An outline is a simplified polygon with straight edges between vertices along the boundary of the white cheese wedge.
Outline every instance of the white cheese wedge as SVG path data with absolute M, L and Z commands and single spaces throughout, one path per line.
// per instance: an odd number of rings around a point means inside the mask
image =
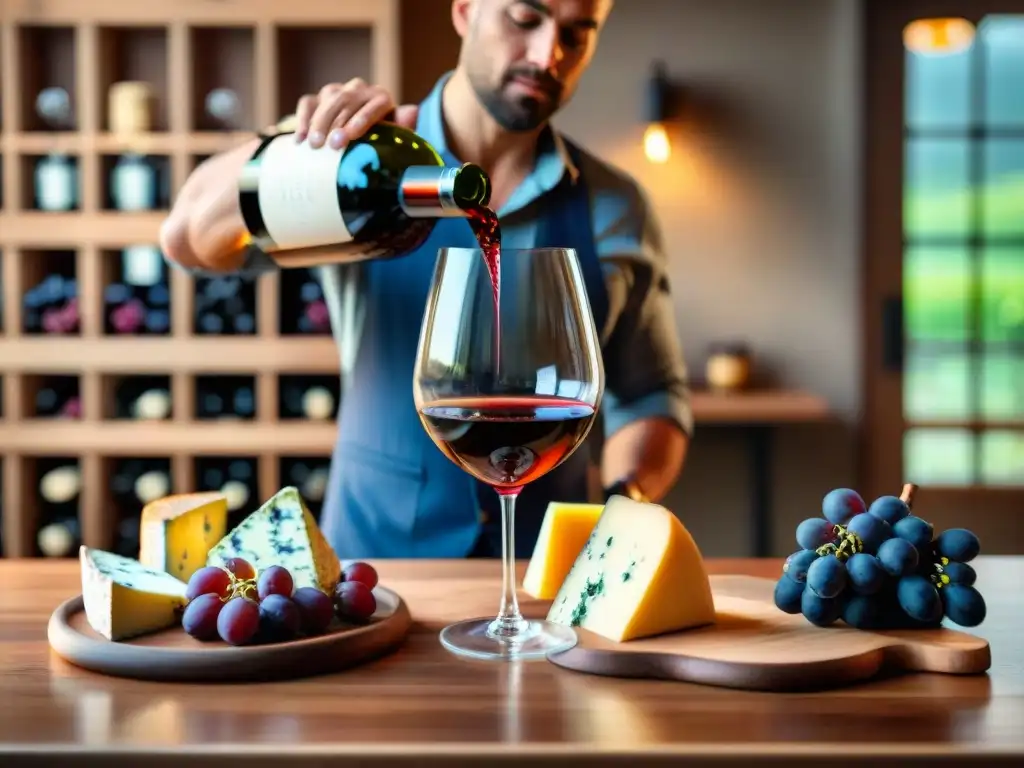
M 185 582 L 189 580 L 195 571 L 205 566 L 209 551 L 224 537 L 227 526 L 227 501 L 223 494 L 212 492 L 202 492 L 162 497 L 146 505 L 141 513 L 140 528 L 140 562 L 150 568 L 166 572 Z
M 617 642 L 621 642 L 711 624 L 716 620 L 713 597 L 701 554 L 691 535 L 676 516 L 660 505 L 637 502 L 623 496 L 613 496 L 607 503 L 590 537 L 555 597 L 547 617 L 549 621 L 591 631 Z
M 552 502 L 548 505 L 537 541 L 523 580 L 523 590 L 532 597 L 543 600 L 554 598 L 591 534 L 605 506 L 601 504 L 591 504 Z
M 296 588 L 312 585 L 330 594 L 340 579 L 341 569 L 339 558 L 323 535 L 296 488 L 289 486 L 282 489 L 225 536 L 210 552 L 207 559 L 207 565 L 224 566 L 229 559 L 237 557 L 247 561 L 260 571 L 272 565 L 282 566 L 291 573 Z
M 87 620 L 93 630 L 109 640 L 118 641 L 162 630 L 178 624 L 187 601 L 185 597 L 186 584 L 166 573 L 149 568 L 135 560 L 112 553 L 83 546 L 79 547 L 83 600 Z

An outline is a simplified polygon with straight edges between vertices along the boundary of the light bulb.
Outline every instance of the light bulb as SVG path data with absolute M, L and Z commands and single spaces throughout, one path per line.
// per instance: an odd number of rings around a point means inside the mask
M 670 154 L 670 144 L 666 129 L 661 123 L 653 123 L 646 128 L 644 135 L 644 149 L 646 157 L 650 162 L 657 163 L 664 163 L 668 161 Z
M 919 19 L 912 22 L 905 27 L 903 35 L 904 45 L 908 50 L 921 54 L 936 54 L 945 55 L 961 52 L 970 47 L 975 35 L 974 25 L 966 19 L 958 18 L 935 18 L 931 19 Z

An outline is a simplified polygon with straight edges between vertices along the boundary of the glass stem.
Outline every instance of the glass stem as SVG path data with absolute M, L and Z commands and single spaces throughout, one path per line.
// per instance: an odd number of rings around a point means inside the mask
M 505 493 L 499 494 L 502 522 L 502 566 L 503 574 L 502 595 L 498 616 L 491 622 L 488 632 L 491 636 L 508 640 L 514 640 L 527 628 L 527 623 L 521 614 L 518 606 L 515 549 L 515 506 L 518 493 Z

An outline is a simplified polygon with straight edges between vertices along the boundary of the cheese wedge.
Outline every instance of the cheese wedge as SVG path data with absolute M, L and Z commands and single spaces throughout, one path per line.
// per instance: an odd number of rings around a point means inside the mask
M 604 508 L 604 504 L 589 504 L 550 502 L 547 508 L 540 532 L 522 584 L 523 590 L 536 599 L 549 600 L 554 598 L 591 534 Z
M 135 560 L 112 553 L 83 546 L 79 549 L 83 600 L 87 621 L 96 632 L 109 640 L 118 641 L 168 628 L 180 623 L 181 615 L 187 603 L 185 596 L 186 583 L 164 572 L 149 568 Z
M 166 572 L 187 583 L 196 570 L 205 566 L 209 551 L 225 536 L 227 524 L 228 505 L 225 496 L 215 491 L 167 496 L 151 502 L 143 507 L 140 524 L 140 562 L 150 568 Z
M 259 571 L 273 565 L 283 566 L 291 573 L 296 588 L 312 585 L 330 594 L 340 579 L 341 569 L 339 558 L 323 535 L 296 488 L 289 486 L 282 489 L 243 521 L 212 548 L 207 558 L 207 565 L 223 566 L 231 558 L 238 557 L 248 561 Z
M 637 502 L 623 496 L 613 496 L 608 502 L 591 535 L 554 600 L 547 616 L 548 620 L 562 625 L 583 628 L 617 642 L 621 642 L 706 625 L 716 621 L 713 597 L 701 554 L 690 534 L 678 518 L 662 506 Z

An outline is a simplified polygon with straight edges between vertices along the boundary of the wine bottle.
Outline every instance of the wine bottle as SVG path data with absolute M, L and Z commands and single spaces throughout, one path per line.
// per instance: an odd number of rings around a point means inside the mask
M 77 280 L 55 273 L 49 275 L 24 293 L 22 299 L 23 332 L 27 334 L 72 334 L 77 332 L 79 327 L 79 316 L 77 292 Z
M 194 332 L 201 335 L 252 335 L 256 332 L 255 311 L 256 290 L 254 277 L 248 276 L 230 275 L 210 278 L 200 278 L 196 280 Z
M 142 506 L 170 494 L 172 487 L 170 473 L 170 463 L 168 459 L 147 458 L 143 459 L 127 459 L 117 462 L 110 477 L 109 486 L 119 522 L 114 552 L 129 557 L 137 557 L 139 549 L 139 522 Z
M 67 418 L 76 419 L 81 418 L 81 403 L 79 393 L 79 386 L 77 377 L 47 377 L 36 392 L 34 413 L 35 417 L 48 418 Z
M 282 333 L 286 335 L 328 335 L 332 332 L 329 310 L 320 284 L 308 268 L 296 268 L 283 273 L 280 280 L 281 296 L 280 309 Z
M 55 519 L 45 524 L 38 530 L 36 538 L 38 551 L 45 557 L 60 558 L 73 556 L 76 552 L 81 541 L 80 525 L 77 517 L 73 516 Z
M 283 485 L 294 485 L 306 501 L 314 505 L 322 503 L 326 490 L 329 474 L 329 464 L 322 460 L 307 461 L 299 460 L 291 460 L 286 463 L 282 473 Z
M 114 392 L 114 419 L 163 420 L 171 416 L 172 402 L 168 377 L 154 376 L 129 376 L 117 382 Z
M 121 261 L 121 280 L 107 285 L 104 291 L 104 301 L 106 309 L 106 333 L 122 335 L 134 334 L 165 335 L 170 331 L 170 313 L 169 308 L 170 294 L 163 257 L 159 249 L 153 246 L 132 246 L 123 250 Z
M 46 522 L 37 533 L 36 540 L 37 551 L 44 556 L 55 557 L 63 557 L 69 554 L 68 549 L 73 550 L 79 537 L 78 522 L 78 500 L 81 489 L 81 474 L 76 462 L 59 461 L 47 461 L 48 467 L 44 468 L 39 478 L 38 489 L 41 502 L 39 506 L 39 519 Z
M 315 150 L 307 142 L 297 143 L 292 132 L 285 132 L 263 139 L 239 177 L 239 204 L 246 232 L 245 244 L 253 244 L 285 268 L 396 257 L 415 249 L 425 241 L 441 217 L 465 217 L 488 204 L 492 190 L 488 175 L 478 166 L 464 163 L 461 167 L 445 166 L 441 155 L 418 134 L 394 123 L 380 122 L 339 151 L 326 146 Z
M 329 387 L 317 380 L 316 383 L 307 383 L 301 381 L 284 383 L 282 387 L 282 400 L 281 419 L 292 419 L 327 420 L 335 417 L 337 410 L 337 387 Z
M 201 420 L 238 418 L 243 419 L 254 419 L 256 409 L 254 386 L 251 377 L 198 377 L 196 383 L 196 406 L 197 418 Z
M 218 459 L 202 459 L 197 462 L 197 485 L 200 490 L 218 491 L 224 495 L 227 501 L 229 514 L 233 519 L 241 516 L 253 507 L 253 502 L 257 499 L 256 478 L 256 461 L 252 459 L 238 458 Z

